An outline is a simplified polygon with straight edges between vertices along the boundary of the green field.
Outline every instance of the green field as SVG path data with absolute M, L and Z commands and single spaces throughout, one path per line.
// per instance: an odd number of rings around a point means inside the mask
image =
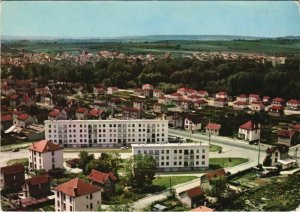
M 209 160 L 209 164 L 210 168 L 216 169 L 217 168 L 221 168 L 232 167 L 240 164 L 245 163 L 249 160 L 248 159 L 242 158 L 231 158 L 231 160 L 230 162 L 230 158 L 210 158 Z

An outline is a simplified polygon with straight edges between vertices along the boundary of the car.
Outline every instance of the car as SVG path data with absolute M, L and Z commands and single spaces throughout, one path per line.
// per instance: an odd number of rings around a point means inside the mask
M 21 150 L 18 148 L 16 148 L 11 151 L 13 152 L 17 152 Z
M 121 149 L 128 149 L 128 147 L 126 146 L 122 146 Z

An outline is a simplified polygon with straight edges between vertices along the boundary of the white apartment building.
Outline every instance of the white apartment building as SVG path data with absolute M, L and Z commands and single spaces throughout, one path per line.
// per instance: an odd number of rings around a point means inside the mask
M 94 146 L 107 147 L 128 145 L 136 143 L 164 143 L 168 142 L 168 120 L 147 120 L 140 119 L 136 120 L 52 120 L 54 121 L 46 120 L 45 123 L 45 139 L 66 147 L 92 147 Z
M 74 178 L 74 179 L 59 185 L 55 188 L 55 212 L 68 211 L 97 211 L 101 205 L 101 189 L 97 187 L 78 178 Z
M 153 156 L 156 161 L 157 166 L 160 171 L 173 171 L 194 170 L 198 170 L 207 169 L 209 165 L 209 144 L 205 143 L 169 143 L 165 144 L 132 144 L 132 155 L 143 154 L 148 154 Z
M 33 144 L 29 146 L 29 168 L 34 170 L 43 169 L 48 172 L 50 169 L 59 168 L 63 168 L 63 148 L 58 145 L 46 140 L 41 140 L 41 141 L 34 143 Z

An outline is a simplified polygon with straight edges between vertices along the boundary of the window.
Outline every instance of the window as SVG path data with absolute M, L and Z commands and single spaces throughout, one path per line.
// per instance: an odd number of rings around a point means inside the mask
M 66 210 L 66 204 L 64 203 L 63 205 L 63 209 Z
M 174 150 L 175 155 L 177 152 L 177 150 Z
M 70 211 L 73 211 L 73 209 L 71 205 L 70 207 Z
M 202 155 L 202 159 L 205 159 L 205 155 Z

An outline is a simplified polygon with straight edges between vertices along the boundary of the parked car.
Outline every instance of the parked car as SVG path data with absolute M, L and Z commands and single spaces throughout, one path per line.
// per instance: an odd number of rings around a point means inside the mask
M 21 150 L 19 148 L 15 148 L 11 151 L 13 152 L 17 152 Z

